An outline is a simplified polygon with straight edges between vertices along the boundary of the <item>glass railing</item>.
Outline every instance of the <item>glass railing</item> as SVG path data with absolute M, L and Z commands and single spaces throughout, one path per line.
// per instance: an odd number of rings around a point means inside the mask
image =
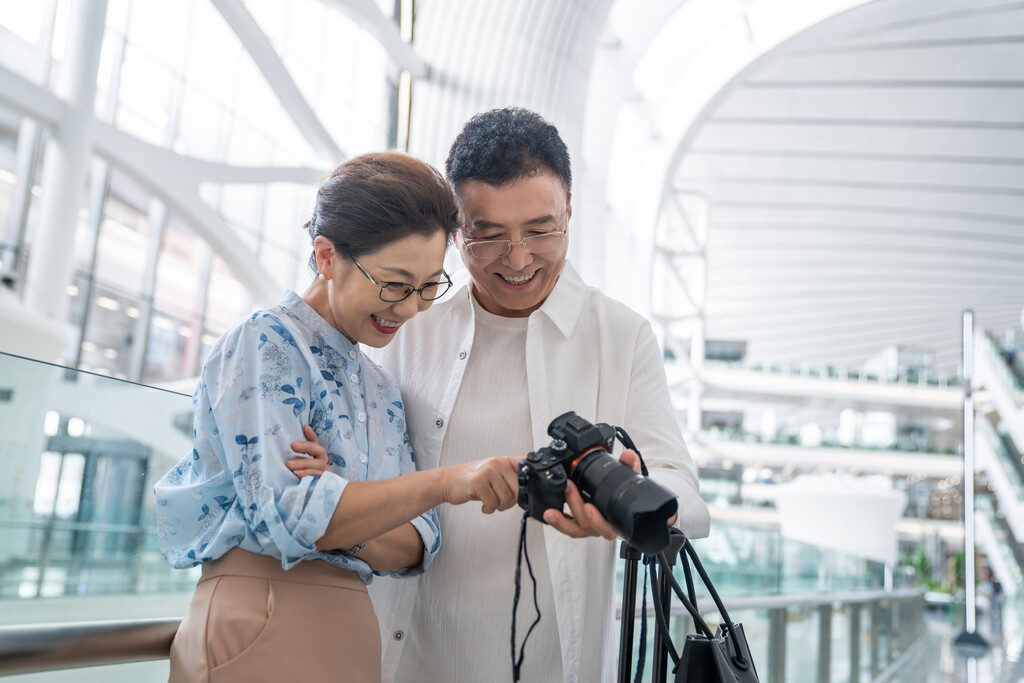
M 774 376 L 803 378 L 888 385 L 953 388 L 960 388 L 962 379 L 955 375 L 942 375 L 926 371 L 910 371 L 894 374 L 886 374 L 842 366 L 819 364 L 750 363 L 732 361 L 704 360 L 705 367 L 734 369 Z
M 191 591 L 197 578 L 196 571 L 171 570 L 159 551 L 155 530 L 153 483 L 191 448 L 191 401 L 189 396 L 0 353 L 0 462 L 8 476 L 0 493 L 0 605 L 9 600 Z M 0 614 L 13 612 L 0 607 Z
M 1024 386 L 1008 364 L 1002 347 L 985 332 L 979 331 L 975 336 L 978 353 L 988 365 L 996 382 L 1001 390 L 1005 392 L 1018 409 L 1024 409 Z
M 986 419 L 982 418 L 975 420 L 978 438 L 984 441 L 986 445 L 995 453 L 1000 468 L 1013 487 L 1017 501 L 1024 501 L 1024 466 L 1019 459 L 1010 453 L 1002 436 L 998 433 L 993 425 Z
M 1010 576 L 999 577 L 1003 586 L 1012 585 L 1024 585 L 1024 550 L 1015 540 L 1003 513 L 999 510 L 989 495 L 977 495 L 975 499 L 976 511 L 977 515 L 990 520 L 997 547 L 991 551 L 1000 553 L 1003 560 L 1003 565 L 1010 572 Z
M 875 451 L 888 451 L 906 453 L 918 453 L 934 455 L 958 455 L 957 449 L 948 447 L 935 447 L 913 440 L 906 440 L 884 445 L 873 443 L 851 442 L 841 442 L 836 431 L 823 430 L 820 440 L 806 448 L 839 448 Z M 795 434 L 779 434 L 765 435 L 734 428 L 711 427 L 700 430 L 698 437 L 702 442 L 715 441 L 724 441 L 773 445 L 802 446 L 799 435 Z

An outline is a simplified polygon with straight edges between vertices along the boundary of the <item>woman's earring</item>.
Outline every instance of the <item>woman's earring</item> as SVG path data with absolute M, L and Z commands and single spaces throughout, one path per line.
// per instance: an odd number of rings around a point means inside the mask
M 318 280 L 321 281 L 325 281 L 326 279 L 324 273 L 320 272 L 317 277 Z

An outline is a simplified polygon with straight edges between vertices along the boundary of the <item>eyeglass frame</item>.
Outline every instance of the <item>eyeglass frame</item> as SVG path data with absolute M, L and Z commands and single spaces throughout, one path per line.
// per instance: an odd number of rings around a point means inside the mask
M 567 229 L 554 230 L 539 234 L 526 237 L 518 241 L 514 241 L 506 239 L 485 239 L 475 240 L 463 239 L 463 243 L 468 251 L 471 257 L 477 259 L 486 259 L 490 260 L 504 258 L 511 253 L 512 246 L 518 245 L 529 254 L 546 253 L 533 251 L 527 248 L 526 242 L 531 239 L 550 236 L 557 235 L 564 241 L 567 237 Z M 506 243 L 505 253 L 497 256 L 489 257 L 481 257 L 474 254 L 469 247 L 474 244 L 499 243 L 502 242 Z
M 444 277 L 444 281 L 428 283 L 418 288 L 414 288 L 411 284 L 400 282 L 390 282 L 380 283 L 367 272 L 355 258 L 349 257 L 363 275 L 372 283 L 380 288 L 378 295 L 380 300 L 389 303 L 397 303 L 408 299 L 413 293 L 417 293 L 422 301 L 434 301 L 439 298 L 451 288 L 452 282 L 450 275 L 442 269 L 441 273 Z M 403 297 L 397 300 L 388 300 L 383 298 L 384 288 L 391 285 L 401 285 L 409 288 L 410 291 Z M 423 296 L 423 290 L 432 285 L 440 287 L 441 283 L 448 285 L 442 290 L 435 297 L 428 299 Z

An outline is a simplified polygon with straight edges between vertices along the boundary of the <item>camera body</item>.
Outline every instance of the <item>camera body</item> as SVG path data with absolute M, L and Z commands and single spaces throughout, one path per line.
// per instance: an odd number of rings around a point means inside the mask
M 565 502 L 565 490 L 568 479 L 572 479 L 584 501 L 592 503 L 617 533 L 633 546 L 648 554 L 660 552 L 669 542 L 667 520 L 677 511 L 678 505 L 674 494 L 650 479 L 639 475 L 611 455 L 617 429 L 604 423 L 595 425 L 571 411 L 556 418 L 549 424 L 548 433 L 553 439 L 550 445 L 530 453 L 520 462 L 518 504 L 532 517 L 543 522 L 543 512 L 551 508 L 561 511 Z

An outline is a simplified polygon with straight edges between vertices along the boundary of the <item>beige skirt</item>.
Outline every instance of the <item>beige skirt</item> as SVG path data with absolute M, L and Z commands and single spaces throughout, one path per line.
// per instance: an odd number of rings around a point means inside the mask
M 234 549 L 215 561 L 203 565 L 201 576 L 185 617 L 173 641 L 170 654 L 170 683 L 218 683 L 259 681 L 380 683 L 381 647 L 377 621 L 364 583 L 356 574 L 321 561 L 304 561 L 286 572 L 276 558 Z

